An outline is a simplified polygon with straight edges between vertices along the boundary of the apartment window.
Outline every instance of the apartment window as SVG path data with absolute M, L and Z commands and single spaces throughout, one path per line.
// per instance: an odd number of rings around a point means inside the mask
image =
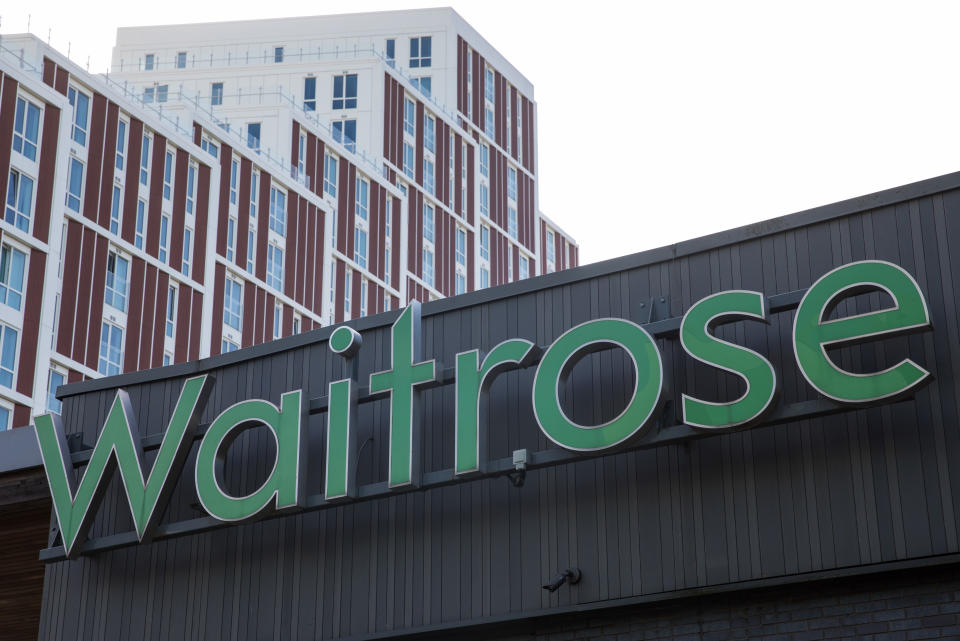
M 283 191 L 271 186 L 270 197 L 269 228 L 281 236 L 285 236 L 286 210 L 286 193 Z
M 186 52 L 178 52 L 176 55 L 176 69 L 182 69 L 186 68 L 187 54 Z
M 177 305 L 177 286 L 169 286 L 166 310 L 165 331 L 165 337 L 173 338 L 175 334 L 175 324 Z
M 352 313 L 352 269 L 347 268 L 344 275 L 343 292 L 344 313 L 346 319 L 349 319 Z
M 466 267 L 466 232 L 463 228 L 457 227 L 456 234 L 456 241 L 455 254 L 456 264 L 461 267 Z
M 298 179 L 304 177 L 305 173 L 305 157 L 307 142 L 307 138 L 304 133 L 300 133 L 298 139 L 298 152 L 297 175 Z
M 267 276 L 266 281 L 269 286 L 279 291 L 283 291 L 284 270 L 283 259 L 284 250 L 273 244 L 268 244 Z
M 391 246 L 385 246 L 384 251 L 384 281 L 389 284 L 391 281 Z
M 231 163 L 230 188 L 230 204 L 237 205 L 238 178 L 239 168 L 239 162 L 235 157 Z
M 58 370 L 51 369 L 49 374 L 48 385 L 48 392 L 47 407 L 48 411 L 60 414 L 62 411 L 62 402 L 56 396 L 57 389 L 64 384 L 66 379 L 64 374 Z M 5 424 L 2 417 L 0 417 L 0 429 L 4 428 Z M 0 408 L 0 413 L 7 410 Z
M 553 230 L 547 229 L 546 234 L 546 261 L 547 263 L 546 268 L 548 273 L 555 271 L 556 258 L 555 237 Z
M 355 213 L 356 217 L 366 222 L 368 219 L 368 209 L 369 185 L 367 181 L 357 176 L 356 181 L 356 194 Z
M 256 221 L 257 215 L 257 206 L 258 198 L 260 173 L 256 170 L 251 170 L 250 195 L 250 207 L 249 214 L 251 222 Z
M 144 134 L 141 152 L 140 169 L 140 183 L 146 187 L 148 184 L 148 180 L 150 160 L 151 154 L 150 155 L 151 138 Z
M 342 74 L 333 76 L 333 92 L 332 109 L 351 109 L 357 107 L 357 74 Z
M 248 229 L 248 233 L 247 256 L 246 269 L 249 273 L 254 274 L 256 249 L 256 229 L 252 227 Z
M 120 187 L 115 184 L 113 187 L 109 228 L 111 233 L 119 235 L 121 222 L 121 205 L 122 193 Z
M 484 224 L 480 229 L 480 257 L 484 260 L 490 261 L 490 228 Z
M 456 274 L 455 285 L 455 294 L 459 295 L 466 292 L 466 276 L 462 273 L 458 271 Z
M 217 158 L 219 150 L 218 145 L 211 140 L 204 136 L 201 141 L 201 146 L 202 150 L 210 154 L 213 158 Z
M 224 324 L 240 332 L 241 327 L 243 286 L 241 282 L 228 277 L 225 282 L 224 305 Z
M 170 351 L 165 351 L 162 362 L 163 366 L 169 366 L 173 361 L 173 355 Z
M 495 99 L 495 77 L 492 68 L 486 66 L 485 70 L 484 83 L 485 109 L 485 124 L 484 131 L 492 138 L 495 133 L 494 115 Z
M 480 144 L 480 173 L 482 177 L 489 178 L 489 146 L 486 144 Z
M 274 47 L 274 63 L 282 63 L 284 59 L 284 47 Z
M 247 143 L 248 147 L 254 150 L 258 153 L 260 152 L 261 128 L 261 122 L 247 123 Z
M 346 149 L 352 152 L 356 152 L 356 120 L 351 119 L 349 120 L 336 120 L 332 122 L 332 131 L 334 139 L 338 142 L 342 143 Z
M 415 136 L 415 127 L 416 109 L 414 101 L 409 98 L 405 98 L 404 113 L 404 132 L 412 136 Z
M 518 91 L 516 98 L 516 109 L 515 109 L 517 129 L 517 134 L 516 145 L 517 157 L 522 163 L 523 153 L 523 127 L 522 104 L 521 96 Z
M 18 96 L 16 103 L 13 139 L 13 149 L 31 161 L 36 161 L 37 147 L 39 140 L 40 107 Z
M 324 192 L 334 198 L 336 198 L 337 192 L 337 165 L 338 161 L 337 157 L 328 153 L 325 154 L 324 175 L 324 181 L 323 186 Z
M 472 50 L 467 49 L 466 78 L 466 91 L 467 93 L 466 108 L 467 119 L 472 121 L 472 102 L 473 87 L 472 64 Z
M 453 210 L 455 204 L 454 193 L 455 179 L 456 175 L 455 168 L 455 161 L 456 155 L 455 150 L 455 139 L 452 129 L 449 136 L 448 150 L 448 180 L 447 203 Z
M 301 330 L 301 319 L 300 315 L 295 313 L 293 317 L 292 326 L 292 334 L 299 334 Z
M 80 145 L 85 146 L 86 142 L 89 111 L 89 105 L 90 97 L 72 86 L 68 90 L 68 97 L 70 105 L 73 107 L 73 114 L 72 139 Z
M 511 108 L 510 89 L 509 84 L 506 89 L 505 94 L 507 96 L 507 100 L 505 100 L 505 130 L 504 135 L 507 155 L 511 153 L 511 133 L 512 129 L 511 124 L 511 115 L 512 117 Z
M 155 54 L 146 54 L 144 61 L 144 70 L 153 70 L 155 65 Z
M 434 221 L 434 209 L 432 205 L 424 203 L 423 214 L 423 235 L 424 241 L 433 243 L 435 239 L 434 230 L 435 232 Z
M 127 136 L 127 124 L 124 120 L 119 120 L 118 125 L 116 146 L 115 167 L 118 172 L 122 172 L 124 168 L 125 163 Z
M 194 211 L 196 198 L 196 166 L 191 163 L 188 167 L 187 182 L 186 205 L 186 213 L 189 215 L 194 215 Z
M 480 274 L 480 288 L 484 289 L 490 286 L 490 278 L 489 269 L 486 267 L 481 267 Z
M 489 189 L 487 185 L 481 182 L 480 187 L 480 213 L 484 216 L 489 217 Z
M 26 263 L 26 254 L 4 242 L 0 251 L 0 302 L 14 309 L 19 311 L 22 305 Z
M 513 282 L 514 277 L 513 276 L 513 265 L 512 250 L 508 251 L 506 263 L 507 263 L 507 282 Z
M 138 199 L 135 232 L 135 246 L 139 249 L 143 249 L 145 239 L 146 213 L 146 202 L 142 199 Z
M 392 235 L 392 200 L 388 194 L 386 199 L 385 208 L 385 234 L 386 242 L 389 243 Z
M 494 72 L 491 67 L 485 67 L 484 88 L 485 100 L 494 103 L 495 101 L 495 90 L 494 83 L 495 79 Z
M 516 201 L 517 199 L 517 170 L 512 167 L 508 167 L 508 183 L 507 194 L 509 199 Z
M 411 78 L 411 82 L 418 91 L 427 97 L 431 97 L 432 85 L 432 81 L 430 76 L 424 76 L 420 77 Z
M 143 96 L 142 100 L 144 104 L 150 104 L 155 102 L 155 87 L 145 87 L 143 91 Z
M 366 278 L 361 278 L 360 283 L 360 317 L 365 317 L 367 313 L 368 286 L 368 282 Z
M 425 149 L 431 152 L 435 152 L 435 119 L 428 114 L 425 114 L 424 119 L 424 145 Z
M 227 234 L 228 236 L 227 240 L 226 257 L 228 261 L 233 262 L 235 255 L 236 232 L 237 224 L 236 219 L 231 215 L 228 219 Z
M 385 293 L 383 300 L 383 311 L 386 312 L 391 310 L 391 303 L 392 297 L 388 294 Z
M 163 180 L 163 200 L 171 200 L 172 196 L 173 176 L 174 155 L 172 151 L 168 150 L 165 153 L 165 158 Z
M 529 278 L 529 259 L 525 256 L 520 255 L 519 260 L 519 276 L 520 280 Z
M 183 251 L 181 273 L 189 278 L 191 269 L 192 234 L 192 228 L 184 228 L 183 247 Z
M 423 68 L 431 66 L 431 58 L 432 40 L 431 36 L 423 36 L 410 39 L 410 68 Z
M 403 172 L 411 179 L 415 179 L 415 172 L 414 168 L 415 156 L 413 145 L 412 145 L 404 141 L 403 146 L 404 157 L 403 162 Z
M 517 213 L 517 209 L 512 205 L 508 205 L 508 233 L 512 238 L 517 239 L 518 234 Z
M 391 67 L 395 67 L 395 39 L 386 39 L 385 44 L 385 53 L 386 63 Z
M 423 167 L 423 182 L 425 191 L 431 195 L 435 195 L 435 166 L 433 161 L 425 157 Z
M 282 303 L 276 303 L 274 310 L 273 321 L 273 339 L 275 340 L 281 338 L 282 328 L 282 313 L 283 307 Z
M 466 142 L 462 142 L 461 147 L 461 190 L 460 188 L 461 196 L 461 210 L 465 212 L 467 209 L 467 198 L 466 194 L 467 186 L 467 169 L 468 163 L 467 150 L 467 146 Z
M 218 82 L 212 83 L 211 90 L 211 106 L 218 106 L 223 104 L 224 86 L 224 82 Z
M 304 102 L 303 107 L 305 111 L 316 111 L 316 77 L 306 77 L 304 80 Z
M 156 89 L 156 99 L 158 103 L 163 103 L 167 102 L 168 98 L 168 85 L 164 84 L 165 85 L 158 85 Z
M 359 221 L 355 228 L 354 243 L 354 260 L 360 267 L 367 268 L 367 231 L 361 227 Z
M 425 246 L 422 253 L 423 255 L 423 281 L 432 288 L 434 285 L 434 279 L 433 250 Z
M 66 198 L 66 204 L 68 208 L 78 213 L 80 212 L 83 186 L 83 180 L 84 166 L 82 162 L 76 158 L 71 156 Z
M 221 348 L 221 353 L 225 354 L 239 349 L 239 345 L 231 340 L 226 339 L 222 339 Z
M 129 262 L 118 254 L 115 250 L 111 250 L 108 255 L 104 303 L 122 312 L 126 311 Z
M 170 225 L 170 217 L 166 214 L 162 214 L 161 217 L 159 246 L 158 257 L 161 262 L 167 263 L 167 258 L 169 245 Z
M 104 321 L 102 324 L 98 372 L 107 376 L 120 374 L 122 366 L 123 344 L 123 329 L 111 323 Z
M 4 219 L 22 231 L 29 232 L 32 213 L 34 183 L 33 179 L 11 168 L 9 175 L 6 205 Z

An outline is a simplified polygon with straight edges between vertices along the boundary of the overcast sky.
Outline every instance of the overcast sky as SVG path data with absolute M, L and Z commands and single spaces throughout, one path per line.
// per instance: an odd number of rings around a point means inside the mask
M 577 3 L 476 0 L 450 4 L 534 83 L 538 105 L 540 208 L 578 240 L 583 264 L 611 258 L 947 173 L 960 169 L 960 3 L 810 2 L 601 2 Z M 64 52 L 70 42 L 71 58 L 97 72 L 106 70 L 117 26 L 263 18 L 431 6 L 436 4 L 371 0 L 251 3 L 222 0 L 94 3 L 59 0 L 0 8 L 1 33 L 24 32 L 31 11 L 31 30 Z

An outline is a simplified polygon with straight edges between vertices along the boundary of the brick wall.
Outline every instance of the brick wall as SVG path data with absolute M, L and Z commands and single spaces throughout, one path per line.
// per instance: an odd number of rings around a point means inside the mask
M 773 641 L 799 641 L 829 639 L 849 639 L 887 641 L 940 638 L 960 638 L 960 566 L 943 566 L 938 568 L 904 571 L 861 577 L 687 599 L 671 603 L 620 608 L 600 614 L 583 613 L 550 618 L 494 637 L 499 641 L 530 639 L 541 641 L 589 640 L 598 641 L 668 640 L 675 641 L 719 641 L 727 639 L 763 639 Z

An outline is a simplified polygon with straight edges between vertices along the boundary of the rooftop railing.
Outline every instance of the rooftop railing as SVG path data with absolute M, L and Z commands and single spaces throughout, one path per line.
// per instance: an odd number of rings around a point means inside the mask
M 248 50 L 241 55 L 234 55 L 228 52 L 226 57 L 208 56 L 199 56 L 191 53 L 183 59 L 183 65 L 178 64 L 176 56 L 171 60 L 160 60 L 156 58 L 149 67 L 144 58 L 139 58 L 134 62 L 120 58 L 119 73 L 148 71 L 159 72 L 175 72 L 184 70 L 215 69 L 238 66 L 296 64 L 345 60 L 377 59 L 393 69 L 400 75 L 409 80 L 424 98 L 431 103 L 433 108 L 457 123 L 457 113 L 449 110 L 432 96 L 425 93 L 414 80 L 423 74 L 414 75 L 408 70 L 398 66 L 395 58 L 388 58 L 385 52 L 374 47 L 363 47 L 355 45 L 351 47 L 336 47 L 326 50 L 319 46 L 316 50 L 305 51 L 302 47 L 295 52 L 285 49 L 282 58 L 277 61 L 273 49 L 268 49 L 253 51 Z M 424 66 L 421 71 L 430 68 Z

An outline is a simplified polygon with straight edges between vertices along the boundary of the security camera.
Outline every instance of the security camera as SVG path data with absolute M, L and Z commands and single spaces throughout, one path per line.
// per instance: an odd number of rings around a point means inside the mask
M 575 584 L 579 582 L 581 578 L 581 571 L 575 567 L 571 567 L 558 574 L 551 582 L 543 585 L 543 589 L 547 590 L 552 593 L 561 587 L 564 583 Z

